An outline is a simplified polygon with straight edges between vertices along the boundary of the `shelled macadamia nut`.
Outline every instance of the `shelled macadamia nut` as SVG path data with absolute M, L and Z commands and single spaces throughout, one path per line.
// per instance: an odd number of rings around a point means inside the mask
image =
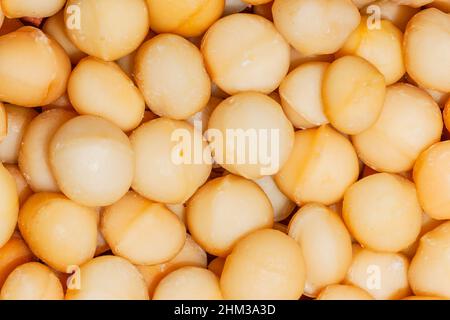
M 412 17 L 418 12 L 419 12 L 419 8 L 414 8 L 406 5 L 398 4 L 390 0 L 376 0 L 378 1 L 373 1 L 365 7 L 361 9 L 361 13 L 369 16 L 374 15 L 375 18 L 379 14 L 382 19 L 391 21 L 396 27 L 403 31 L 405 30 L 407 24 Z M 376 25 L 376 21 L 372 21 L 375 23 L 374 26 Z
M 193 126 L 183 121 L 171 120 L 167 118 L 158 118 L 140 126 L 131 134 L 130 138 L 135 157 L 135 173 L 132 188 L 137 192 L 147 198 L 161 203 L 178 204 L 186 202 L 195 192 L 201 186 L 205 183 L 211 172 L 212 166 L 211 152 L 202 136 L 202 133 L 195 130 Z
M 55 100 L 65 92 L 68 78 L 71 70 L 70 60 L 65 52 L 57 42 L 50 38 L 42 31 L 33 27 L 23 27 L 15 31 L 7 34 L 0 37 L 0 100 L 2 101 L 27 107 L 34 107 L 48 104 Z
M 337 285 L 330 285 L 326 287 L 322 290 L 316 300 L 373 300 L 373 298 L 365 291 L 356 286 L 335 284 Z
M 62 284 L 52 270 L 43 264 L 36 262 L 29 262 L 15 268 L 9 275 L 1 289 L 0 296 L 0 300 L 63 300 L 64 294 Z
M 210 270 L 220 278 L 223 270 L 226 258 L 219 257 L 215 257 L 208 265 L 208 269 Z
M 18 217 L 19 207 L 19 201 L 17 189 L 16 184 L 14 179 L 5 167 L 0 163 L 0 222 L 0 248 L 7 243 L 13 234 L 16 227 Z
M 49 155 L 51 168 L 57 183 L 63 193 L 71 199 L 81 204 L 92 207 L 109 205 L 117 201 L 129 190 L 133 178 L 135 157 L 128 137 L 115 125 L 99 117 L 86 115 L 76 117 L 66 122 L 56 131 L 49 147 Z
M 282 192 L 299 205 L 310 202 L 318 202 L 326 205 L 330 205 L 341 200 L 346 189 L 357 180 L 359 173 L 359 165 L 357 156 L 355 151 L 349 140 L 329 126 L 325 125 L 318 128 L 297 131 L 295 135 L 295 140 L 294 147 L 287 162 L 275 177 L 275 181 Z
M 450 271 L 450 257 L 448 253 L 450 249 L 450 222 L 446 222 L 426 234 L 422 237 L 416 254 L 412 260 L 408 275 L 410 284 L 413 291 L 416 295 L 432 296 L 436 296 L 450 299 L 450 280 L 447 275 Z
M 238 13 L 219 19 L 207 32 L 202 41 L 201 50 L 205 59 L 206 65 L 213 81 L 228 94 L 234 94 L 247 91 L 255 91 L 269 94 L 276 89 L 288 72 L 290 60 L 290 47 L 271 22 L 257 15 Z
M 403 298 L 411 294 L 408 282 L 408 272 L 409 262 L 403 255 L 396 253 L 389 253 L 377 252 L 354 245 L 353 259 L 344 283 L 358 287 L 369 293 L 375 300 L 395 300 Z
M 414 242 L 419 234 L 421 228 L 422 210 L 419 203 L 415 186 L 412 182 L 400 176 L 386 173 L 378 173 L 362 179 L 351 186 L 344 195 L 343 208 L 343 218 L 351 233 L 361 245 L 372 250 L 384 252 L 397 252 L 406 248 Z
M 220 281 L 223 297 L 232 300 L 289 299 L 296 300 L 300 298 L 303 292 L 306 277 L 304 261 L 301 248 L 296 241 L 279 231 L 268 229 L 264 229 L 252 233 L 238 242 L 231 254 L 227 257 Z
M 295 127 L 300 128 L 310 128 L 329 123 L 324 113 L 324 109 L 322 95 L 322 91 L 323 79 L 325 72 L 329 65 L 327 62 L 307 62 L 302 64 L 288 74 L 282 82 L 279 88 L 279 92 L 283 109 L 286 115 Z
M 288 235 L 297 241 L 302 249 L 306 268 L 306 277 L 305 290 L 304 294 L 311 297 L 316 297 L 322 289 L 329 285 L 340 283 L 345 277 L 352 260 L 352 244 L 350 235 L 340 217 L 334 212 L 322 205 L 310 203 L 304 206 L 293 216 L 289 224 Z
M 58 192 L 59 188 L 54 178 L 50 167 L 48 155 L 49 147 L 50 142 L 57 130 L 66 122 L 76 116 L 76 114 L 68 110 L 56 108 L 46 111 L 40 114 L 29 123 L 22 140 L 18 159 L 18 163 L 21 171 L 24 175 L 26 180 L 34 192 Z
M 6 279 L 11 272 L 17 267 L 25 263 L 33 261 L 35 259 L 32 253 L 18 233 L 15 233 L 6 244 L 3 245 L 0 249 L 0 288 L 2 287 Z
M 54 193 L 36 193 L 27 200 L 20 210 L 18 225 L 21 233 L 24 239 L 34 254 L 52 268 L 62 272 L 68 272 L 68 268 L 74 265 L 79 265 L 93 258 L 95 253 L 97 238 L 97 214 L 93 209 L 79 205 L 60 194 Z
M 200 0 L 146 0 L 149 9 L 150 25 L 151 29 L 158 33 L 171 33 L 178 34 L 185 37 L 193 37 L 202 35 L 216 20 L 220 18 L 224 9 L 225 0 L 210 0 L 206 1 Z
M 162 204 L 153 202 L 142 197 L 134 192 L 128 192 L 122 199 L 110 206 L 105 208 L 102 215 L 101 224 L 101 231 L 105 239 L 115 255 L 120 256 L 125 258 L 134 264 L 143 265 L 152 265 L 166 262 L 175 257 L 183 247 L 186 237 L 186 230 L 184 225 L 173 212 L 168 209 Z
M 38 18 L 49 17 L 54 15 L 64 7 L 66 0 L 44 0 L 46 1 L 38 0 L 2 0 L 1 8 L 5 15 L 9 18 L 16 18 L 29 17 Z
M 136 81 L 150 109 L 156 114 L 179 120 L 186 119 L 202 109 L 206 106 L 211 95 L 211 82 L 204 65 L 202 56 L 198 48 L 187 40 L 179 36 L 171 34 L 161 34 L 144 43 L 137 52 L 135 59 L 134 73 Z
M 5 164 L 4 166 L 8 171 L 13 178 L 14 178 L 17 190 L 19 200 L 19 204 L 21 205 L 33 194 L 33 190 L 30 187 L 26 179 L 22 173 L 17 165 L 13 164 Z
M 192 125 L 197 129 L 199 129 L 204 133 L 208 128 L 208 123 L 212 113 L 215 109 L 215 108 L 224 100 L 213 96 L 211 96 L 210 100 L 204 108 L 187 119 L 186 121 Z
M 148 300 L 148 293 L 143 277 L 137 269 L 129 262 L 123 258 L 107 255 L 95 258 L 84 264 L 80 268 L 75 274 L 79 281 L 73 281 L 79 286 L 74 288 L 68 288 L 65 296 L 66 300 Z
M 186 266 L 172 272 L 161 280 L 155 290 L 153 300 L 223 300 L 218 278 L 211 270 L 190 266 Z
M 429 95 L 421 89 L 408 84 L 400 83 L 387 88 L 385 102 L 380 116 L 373 126 L 361 133 L 352 137 L 353 143 L 361 160 L 377 171 L 398 173 L 411 170 L 419 154 L 434 143 L 439 141 L 441 137 L 443 126 L 442 116 L 439 107 Z
M 322 90 L 324 107 L 324 112 L 331 123 L 335 128 L 344 133 L 353 135 L 361 133 L 372 126 L 377 120 L 382 110 L 385 98 L 386 89 L 386 85 L 384 77 L 375 67 L 364 59 L 356 56 L 345 56 L 336 60 L 327 68 L 323 77 L 323 86 Z
M 352 31 L 356 29 L 361 19 L 358 9 L 351 1 L 345 0 L 275 0 L 272 9 L 275 26 L 293 47 L 304 54 L 329 54 L 334 53 L 340 49 Z
M 79 49 L 88 54 L 102 59 L 108 61 L 116 60 L 127 55 L 137 49 L 144 40 L 149 30 L 149 13 L 145 0 L 68 0 L 65 9 L 65 21 L 67 33 L 70 39 Z
M 415 164 L 413 174 L 417 189 L 420 203 L 425 212 L 432 218 L 442 220 L 450 219 L 450 141 L 444 141 L 435 144 L 420 155 Z

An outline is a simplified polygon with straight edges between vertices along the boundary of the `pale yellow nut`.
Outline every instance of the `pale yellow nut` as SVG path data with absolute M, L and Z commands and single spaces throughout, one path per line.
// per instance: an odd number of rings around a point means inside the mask
M 215 109 L 223 100 L 212 95 L 209 101 L 205 107 L 200 111 L 189 117 L 186 121 L 192 125 L 197 129 L 199 129 L 204 133 L 208 128 L 208 123 L 212 113 Z
M 255 91 L 265 93 L 270 93 L 276 89 L 288 72 L 290 60 L 290 47 L 271 22 L 257 15 L 238 13 L 220 19 L 210 28 L 203 38 L 201 48 L 209 74 L 214 82 L 224 91 L 229 94 L 234 94 L 247 91 Z
M 200 51 L 195 46 L 185 39 L 179 36 L 171 34 L 163 34 L 152 38 L 141 46 L 136 55 L 135 60 L 134 72 L 136 81 L 150 109 L 156 114 L 179 120 L 186 119 L 206 106 L 211 95 L 211 83 L 205 68 Z
M 185 37 L 193 37 L 202 35 L 216 20 L 220 18 L 224 9 L 225 0 L 146 0 L 149 9 L 150 25 L 151 29 L 158 33 L 171 33 L 178 34 Z
M 407 72 L 420 86 L 444 92 L 450 92 L 450 62 L 450 32 L 450 14 L 446 13 L 434 8 L 430 8 L 422 11 L 415 15 L 409 22 L 405 32 L 404 41 L 404 52 Z
M 19 204 L 22 205 L 28 198 L 30 196 L 33 194 L 33 190 L 30 187 L 27 181 L 17 165 L 13 164 L 4 164 L 5 167 L 14 179 L 16 184 L 19 201 Z
M 373 298 L 365 291 L 355 286 L 335 284 L 336 285 L 330 285 L 326 287 L 322 290 L 316 300 L 373 300 Z
M 282 107 L 288 118 L 296 128 L 311 128 L 329 123 L 324 111 L 324 105 L 322 95 L 322 88 L 324 75 L 329 65 L 327 62 L 306 62 L 290 72 L 282 82 L 279 89 Z
M 1 290 L 0 295 L 0 300 L 63 300 L 64 294 L 62 284 L 53 271 L 43 264 L 36 262 L 29 262 L 15 268 L 10 274 L 6 280 Z
M 295 140 L 294 147 L 287 162 L 275 177 L 276 182 L 281 191 L 297 204 L 302 204 L 310 202 L 318 202 L 327 205 L 335 203 L 342 199 L 345 191 L 348 187 L 356 181 L 359 174 L 359 165 L 357 156 L 355 151 L 349 140 L 329 126 L 325 125 L 318 128 L 297 131 L 295 135 Z
M 307 204 L 295 213 L 289 224 L 288 235 L 297 241 L 302 249 L 306 268 L 306 280 L 304 294 L 311 297 L 316 297 L 322 289 L 331 284 L 338 284 L 344 279 L 352 260 L 352 245 L 350 235 L 340 217 L 334 212 L 322 205 L 318 204 Z
M 172 120 L 165 118 L 159 118 L 143 124 L 132 133 L 130 138 L 135 157 L 135 172 L 132 187 L 135 191 L 147 198 L 159 202 L 173 204 L 180 204 L 186 202 L 200 186 L 205 183 L 212 169 L 211 153 L 201 133 L 196 131 L 191 125 L 183 121 Z
M 68 78 L 71 71 L 71 66 L 70 61 L 67 55 L 60 45 L 54 40 L 48 37 L 45 33 L 38 29 L 33 27 L 23 27 L 15 31 L 7 34 L 0 37 L 0 100 L 14 104 L 29 107 L 39 106 L 49 104 L 65 93 Z
M 0 225 L 0 248 L 7 243 L 13 234 L 16 227 L 18 217 L 19 207 L 19 201 L 17 189 L 16 184 L 14 179 L 5 167 L 0 162 L 0 221 L 2 222 Z
M 231 254 L 227 257 L 220 281 L 223 296 L 225 299 L 240 300 L 282 299 L 295 300 L 299 299 L 303 292 L 306 277 L 305 265 L 301 249 L 297 242 L 280 231 L 264 229 L 252 233 L 238 242 Z
M 225 0 L 225 5 L 223 13 L 223 16 L 225 16 L 243 11 L 250 5 L 242 0 Z
M 383 19 L 391 21 L 396 27 L 403 31 L 405 30 L 406 26 L 409 21 L 420 9 L 411 7 L 410 6 L 397 4 L 390 0 L 376 0 L 378 1 L 373 1 L 368 5 L 361 9 L 361 13 L 365 15 L 371 16 L 376 18 L 380 13 L 379 17 Z
M 137 49 L 144 40 L 149 30 L 149 24 L 148 9 L 145 0 L 68 0 L 64 11 L 67 34 L 71 41 L 82 51 L 88 54 L 102 59 L 108 61 L 116 60 L 127 55 Z
M 435 144 L 421 154 L 415 164 L 413 174 L 417 189 L 420 203 L 425 212 L 432 218 L 442 220 L 450 219 L 450 141 L 444 141 Z
M 323 77 L 323 86 L 322 90 L 324 111 L 331 124 L 337 129 L 344 133 L 353 135 L 358 134 L 368 129 L 376 122 L 382 111 L 385 98 L 386 88 L 385 80 L 382 74 L 371 64 L 364 59 L 356 56 L 345 56 L 336 60 L 327 68 Z
M 107 255 L 95 258 L 84 264 L 80 268 L 75 274 L 78 281 L 74 281 L 79 287 L 68 288 L 65 297 L 66 300 L 149 300 L 146 284 L 143 277 L 137 269 L 129 262 L 123 258 Z
M 185 224 L 186 220 L 186 209 L 185 204 L 165 204 L 166 207 L 172 212 Z
M 48 155 L 49 144 L 55 133 L 60 127 L 60 126 L 77 115 L 75 113 L 62 109 L 51 109 L 40 114 L 30 122 L 22 139 L 18 160 L 19 167 L 29 185 L 34 192 L 58 192 L 59 188 L 53 176 L 50 165 Z
M 215 257 L 208 265 L 208 269 L 210 270 L 220 278 L 223 270 L 226 259 L 226 258 L 219 257 Z
M 275 26 L 293 47 L 303 54 L 329 54 L 334 53 L 340 49 L 353 30 L 356 29 L 360 21 L 360 15 L 357 7 L 349 0 L 275 0 L 272 9 Z
M 416 8 L 418 8 L 425 5 L 433 2 L 435 0 L 391 0 L 392 2 L 397 4 L 410 6 Z
M 440 140 L 443 127 L 442 115 L 438 106 L 430 96 L 423 90 L 408 84 L 400 83 L 387 88 L 385 101 L 381 114 L 376 122 L 367 130 L 351 138 L 361 160 L 377 171 L 397 173 L 411 170 L 419 154 L 434 143 Z
M 220 289 L 218 277 L 210 270 L 197 267 L 187 266 L 172 272 L 161 280 L 155 290 L 153 300 L 222 300 L 222 294 Z
M 228 255 L 239 240 L 253 231 L 260 229 L 272 227 L 273 221 L 273 210 L 270 202 L 262 189 L 255 183 L 240 177 L 229 174 L 229 175 L 211 180 L 199 189 L 189 201 L 187 207 L 187 225 L 190 232 L 195 241 L 211 254 L 224 257 Z
M 6 16 L 9 18 L 14 18 L 31 17 L 36 18 L 49 17 L 54 15 L 64 7 L 66 0 L 2 0 L 1 4 L 1 8 Z
M 109 205 L 120 199 L 129 190 L 133 178 L 135 157 L 128 137 L 117 126 L 99 117 L 85 115 L 76 117 L 66 122 L 56 131 L 49 145 L 49 156 L 51 168 L 57 183 L 63 193 L 71 199 L 81 204 L 92 207 Z

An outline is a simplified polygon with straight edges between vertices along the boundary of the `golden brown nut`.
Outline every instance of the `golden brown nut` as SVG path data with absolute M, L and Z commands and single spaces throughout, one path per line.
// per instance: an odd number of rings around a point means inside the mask
M 12 236 L 9 241 L 0 248 L 0 288 L 2 287 L 6 279 L 11 272 L 17 267 L 25 263 L 33 261 L 35 259 L 32 253 L 18 233 Z
M 273 21 L 272 8 L 273 4 L 273 0 L 269 0 L 264 3 L 256 5 L 253 6 L 253 13 L 261 16 L 271 21 Z M 253 0 L 249 0 L 251 1 Z
M 21 205 L 33 194 L 33 190 L 30 187 L 24 176 L 17 165 L 11 164 L 4 164 L 5 167 L 14 179 L 16 184 L 17 191 L 19 200 L 19 204 Z
M 226 259 L 226 258 L 219 257 L 215 257 L 208 265 L 208 269 L 210 270 L 220 278 L 223 270 Z
M 63 8 L 66 1 L 64 0 L 44 0 L 46 1 L 38 0 L 2 0 L 1 4 L 1 8 L 6 16 L 9 18 L 14 18 L 31 17 L 36 18 L 49 17 L 55 14 Z
M 373 300 L 373 298 L 365 291 L 355 286 L 347 285 L 341 285 L 338 284 L 334 285 L 330 285 L 326 287 L 322 290 L 316 300 Z
M 445 124 L 447 131 L 449 131 L 450 133 L 450 96 L 449 99 L 448 99 L 443 112 L 443 116 Z
M 18 217 L 19 207 L 19 202 L 17 189 L 16 184 L 14 179 L 5 167 L 0 163 L 0 222 L 0 248 L 8 242 L 12 235 L 15 229 Z
M 410 296 L 402 299 L 403 300 L 447 300 L 445 299 L 440 297 L 424 296 Z

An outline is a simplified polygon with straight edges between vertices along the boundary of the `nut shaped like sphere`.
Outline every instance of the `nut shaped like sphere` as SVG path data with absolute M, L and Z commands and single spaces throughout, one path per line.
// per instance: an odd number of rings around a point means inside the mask
M 345 192 L 343 204 L 343 218 L 350 232 L 362 246 L 373 250 L 383 252 L 397 252 L 406 248 L 414 242 L 419 234 L 421 229 L 422 211 L 419 203 L 415 186 L 412 182 L 400 176 L 387 173 L 378 173 L 359 180 Z
M 303 292 L 306 277 L 305 270 L 305 265 L 301 248 L 296 241 L 279 231 L 270 229 L 264 229 L 252 233 L 238 242 L 231 254 L 227 257 L 220 281 L 223 297 L 227 299 L 238 300 L 288 300 L 296 300 L 300 298 Z
M 386 90 L 386 84 L 383 75 L 371 64 L 364 59 L 356 56 L 344 56 L 334 61 L 327 69 L 324 75 L 322 92 L 323 96 L 324 108 L 325 113 L 330 122 L 335 128 L 344 133 L 353 135 L 360 133 L 369 128 L 376 122 L 382 110 L 384 102 Z
M 320 127 L 311 129 L 297 131 L 295 134 L 295 140 L 294 147 L 287 162 L 275 177 L 275 181 L 282 192 L 299 205 L 310 202 L 317 202 L 326 205 L 330 205 L 337 202 L 342 199 L 345 190 L 357 180 L 359 173 L 359 165 L 357 156 L 355 151 L 349 140 L 328 125 L 325 125 Z
M 322 290 L 316 300 L 374 300 L 366 291 L 355 286 L 347 285 L 343 285 L 337 284 L 335 285 L 330 285 L 326 287 Z
M 171 204 L 180 204 L 186 202 L 195 192 L 201 186 L 205 183 L 211 173 L 212 165 L 211 153 L 200 132 L 195 131 L 194 127 L 183 121 L 172 120 L 167 118 L 159 118 L 143 124 L 132 133 L 130 138 L 135 156 L 135 173 L 132 188 L 141 195 L 154 201 Z
M 65 92 L 69 75 L 71 71 L 71 66 L 70 61 L 67 55 L 60 45 L 54 40 L 48 37 L 45 33 L 38 29 L 33 27 L 23 27 L 15 31 L 7 34 L 0 37 L 0 100 L 6 102 L 27 107 L 34 107 L 49 104 L 61 96 Z
M 123 258 L 107 255 L 95 258 L 84 264 L 80 268 L 78 272 L 80 289 L 72 288 L 68 289 L 65 296 L 65 300 L 148 300 L 148 294 L 144 279 L 135 266 Z
M 43 264 L 36 262 L 30 262 L 19 266 L 9 275 L 1 289 L 0 295 L 0 299 L 5 300 L 63 300 L 64 296 L 64 292 L 61 282 L 52 270 Z
M 94 207 L 110 205 L 120 199 L 130 188 L 134 172 L 134 154 L 129 139 L 117 126 L 99 117 L 86 115 L 76 117 L 66 122 L 57 130 L 49 146 L 49 155 L 52 172 L 62 192 L 71 199 L 83 205 Z
M 190 266 L 186 266 L 172 272 L 161 280 L 155 290 L 153 300 L 222 300 L 222 296 L 219 284 L 219 279 L 212 271 L 202 268 Z
M 446 13 L 434 8 L 430 8 L 422 11 L 415 15 L 409 22 L 405 32 L 404 41 L 404 49 L 407 72 L 420 86 L 444 92 L 450 92 L 450 62 L 450 24 L 450 13 Z
M 384 172 L 399 173 L 411 170 L 420 153 L 433 144 L 439 141 L 441 137 L 443 126 L 442 116 L 439 107 L 429 95 L 423 90 L 408 84 L 400 83 L 387 88 L 385 101 L 381 114 L 375 124 L 365 131 L 351 138 L 359 157 L 364 163 L 377 171 Z
M 184 224 L 179 220 L 177 216 L 168 209 L 163 204 L 155 203 L 146 199 L 131 191 L 126 194 L 122 199 L 110 206 L 105 208 L 102 214 L 101 223 L 101 231 L 106 241 L 115 255 L 123 257 L 134 264 L 141 265 L 152 265 L 166 262 L 174 258 L 183 247 L 186 237 L 186 232 Z
M 19 229 L 24 239 L 34 254 L 48 265 L 54 269 L 61 272 L 68 272 L 68 267 L 75 265 L 79 265 L 93 258 L 96 249 L 97 237 L 97 213 L 93 209 L 79 205 L 60 194 L 54 193 L 36 193 L 27 200 L 20 210 L 18 223 Z
M 306 268 L 306 277 L 305 290 L 304 294 L 311 297 L 316 297 L 322 289 L 329 285 L 340 283 L 345 277 L 352 260 L 352 244 L 350 235 L 340 217 L 334 212 L 322 205 L 310 203 L 302 207 L 292 218 L 289 224 L 288 235 L 297 241 L 302 249 Z
M 357 27 L 361 19 L 358 9 L 350 0 L 275 0 L 272 8 L 274 23 L 277 28 L 280 32 L 295 49 L 304 54 L 310 55 L 315 54 L 329 54 L 334 53 L 340 49 L 349 36 Z
M 261 93 L 251 92 L 235 95 L 225 100 L 216 107 L 211 116 L 208 125 L 209 140 L 216 162 L 230 172 L 251 179 L 257 179 L 264 176 L 276 174 L 286 162 L 294 144 L 294 130 L 292 125 L 284 114 L 280 105 L 273 99 Z
M 225 0 L 146 0 L 149 9 L 150 25 L 151 29 L 158 33 L 172 33 L 180 35 L 184 37 L 192 37 L 201 36 L 215 21 L 221 17 L 224 9 Z
M 0 222 L 0 248 L 7 243 L 13 234 L 17 223 L 19 208 L 19 201 L 17 189 L 16 184 L 14 179 L 5 167 L 0 163 Z
M 425 212 L 432 218 L 442 220 L 450 219 L 450 141 L 444 141 L 435 144 L 421 154 L 415 164 L 413 174 L 417 189 L 420 203 Z
M 144 40 L 149 30 L 149 24 L 148 9 L 145 0 L 68 0 L 65 9 L 65 19 L 67 34 L 71 41 L 82 51 L 89 55 L 97 57 L 107 61 L 113 61 L 125 56 L 137 49 Z
M 44 0 L 46 1 L 38 0 L 2 0 L 1 7 L 4 14 L 9 18 L 16 18 L 31 17 L 36 18 L 49 17 L 54 15 L 64 7 L 66 0 Z
M 150 109 L 156 114 L 179 120 L 186 119 L 205 107 L 210 99 L 211 91 L 211 82 L 204 65 L 202 55 L 198 48 L 187 40 L 177 35 L 169 34 L 161 34 L 144 43 L 137 52 L 135 59 L 134 72 L 136 81 Z
M 416 254 L 412 260 L 409 270 L 408 276 L 411 287 L 413 291 L 416 295 L 435 296 L 450 299 L 450 281 L 447 275 L 450 271 L 450 259 L 448 253 L 450 249 L 450 222 L 445 222 L 426 234 L 422 237 Z
M 196 242 L 200 245 L 209 253 L 216 256 L 226 257 L 239 240 L 255 230 L 266 228 L 271 228 L 273 224 L 273 210 L 270 202 L 262 189 L 255 183 L 240 177 L 229 174 L 229 175 L 211 180 L 199 189 L 189 201 L 187 207 L 187 223 L 189 231 Z
M 247 91 L 255 91 L 268 94 L 276 89 L 288 72 L 290 61 L 290 48 L 288 44 L 270 21 L 257 15 L 238 13 L 219 19 L 207 32 L 203 38 L 201 48 L 208 71 L 213 81 L 224 91 L 230 95 Z

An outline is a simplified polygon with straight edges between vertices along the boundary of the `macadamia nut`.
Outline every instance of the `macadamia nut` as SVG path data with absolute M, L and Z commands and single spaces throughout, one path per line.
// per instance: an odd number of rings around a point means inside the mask
M 13 233 L 15 229 L 18 217 L 19 207 L 19 201 L 17 189 L 16 184 L 14 179 L 5 167 L 0 163 L 0 222 L 0 248 L 8 242 Z

